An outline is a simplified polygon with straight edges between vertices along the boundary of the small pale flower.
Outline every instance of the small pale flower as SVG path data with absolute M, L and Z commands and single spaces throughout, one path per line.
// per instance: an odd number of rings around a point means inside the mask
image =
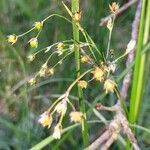
M 70 118 L 71 122 L 80 123 L 81 123 L 81 122 L 83 118 L 83 113 L 78 111 L 74 111 L 70 113 Z
M 62 126 L 59 122 L 55 127 L 54 129 L 53 136 L 55 139 L 60 139 L 61 137 Z
M 36 81 L 36 79 L 35 78 L 31 78 L 28 82 L 31 86 L 34 85 L 35 85 Z
M 27 57 L 30 62 L 31 62 L 35 59 L 35 55 L 30 54 L 28 57 Z
M 61 101 L 56 105 L 55 110 L 57 113 L 64 115 L 66 113 L 67 107 L 67 103 L 66 99 L 65 99 Z
M 130 40 L 130 41 L 127 46 L 126 53 L 128 53 L 134 49 L 136 44 L 136 41 L 134 40 Z
M 57 50 L 58 57 L 59 55 L 60 57 L 63 53 L 63 50 Z
M 77 12 L 74 14 L 74 18 L 76 21 L 80 21 L 81 17 L 81 12 Z
M 43 22 L 35 22 L 34 25 L 35 29 L 40 30 L 41 30 L 43 26 Z
M 82 89 L 87 87 L 88 83 L 84 80 L 80 80 L 79 82 L 78 80 L 78 86 L 82 88 Z
M 17 35 L 13 34 L 11 36 L 10 34 L 7 38 L 7 41 L 12 44 L 16 43 L 18 38 Z
M 86 56 L 81 56 L 81 61 L 82 63 L 86 63 L 91 64 L 91 63 L 88 57 Z
M 110 63 L 108 67 L 110 71 L 112 71 L 114 73 L 116 69 L 116 64 L 114 63 Z
M 61 48 L 61 51 L 64 47 L 64 44 L 61 42 L 60 41 L 57 45 L 57 49 L 60 50 Z
M 93 78 L 96 80 L 101 81 L 104 79 L 104 73 L 105 73 L 103 69 L 98 67 L 95 67 L 94 71 L 90 72 L 93 74 Z
M 46 73 L 47 73 L 47 69 L 48 69 L 47 63 L 44 63 L 41 68 L 39 72 L 39 76 L 41 77 L 45 77 Z
M 64 44 L 61 42 L 60 41 L 57 45 L 57 52 L 59 56 L 63 54 Z
M 47 63 L 44 63 L 41 68 L 43 69 L 47 69 L 48 68 Z
M 113 27 L 112 20 L 111 18 L 110 18 L 107 23 L 107 28 L 111 31 Z
M 116 13 L 119 9 L 119 4 L 115 2 L 113 2 L 112 5 L 109 4 L 110 11 L 113 13 Z
M 40 115 L 40 119 L 37 121 L 44 127 L 48 126 L 49 129 L 51 125 L 53 120 L 51 115 L 47 112 L 44 112 L 44 113 Z
M 106 93 L 110 92 L 114 92 L 116 84 L 114 80 L 108 79 L 104 82 L 104 88 L 106 91 Z
M 61 42 L 57 44 L 57 52 L 59 56 L 63 54 L 64 44 Z
M 53 68 L 49 68 L 48 70 L 47 68 L 47 74 L 48 76 L 52 76 L 54 73 L 54 69 Z
M 72 50 L 74 50 L 74 44 L 70 45 L 69 44 L 69 49 Z
M 38 39 L 37 38 L 33 38 L 29 40 L 30 47 L 33 48 L 37 48 L 38 44 Z

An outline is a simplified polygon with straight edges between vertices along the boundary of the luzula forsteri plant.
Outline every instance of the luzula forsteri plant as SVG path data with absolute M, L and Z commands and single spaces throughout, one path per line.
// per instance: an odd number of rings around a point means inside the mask
M 53 76 L 55 72 L 55 68 L 59 65 L 61 65 L 67 57 L 74 53 L 74 47 L 77 46 L 80 50 L 80 62 L 84 65 L 88 66 L 89 69 L 80 75 L 67 89 L 59 98 L 55 100 L 53 104 L 41 115 L 38 121 L 42 126 L 50 128 L 53 121 L 54 113 L 58 114 L 58 121 L 54 128 L 53 136 L 56 140 L 61 138 L 61 134 L 63 127 L 62 123 L 63 119 L 66 114 L 69 105 L 73 110 L 69 114 L 71 122 L 81 123 L 83 119 L 87 120 L 85 116 L 82 112 L 76 110 L 73 103 L 70 101 L 69 96 L 72 89 L 76 84 L 82 89 L 86 89 L 88 87 L 88 83 L 94 80 L 104 85 L 104 89 L 107 93 L 111 92 L 119 96 L 118 87 L 113 75 L 116 69 L 117 61 L 127 55 L 133 48 L 135 44 L 135 41 L 130 41 L 123 55 L 113 60 L 110 55 L 112 50 L 110 46 L 111 37 L 117 10 L 118 12 L 119 6 L 117 3 L 113 2 L 109 7 L 113 17 L 108 20 L 107 27 L 109 32 L 109 36 L 107 48 L 105 55 L 98 49 L 96 45 L 88 34 L 81 25 L 80 22 L 81 16 L 81 12 L 72 13 L 68 7 L 63 3 L 64 6 L 67 11 L 72 19 L 74 20 L 76 25 L 82 34 L 85 39 L 85 43 L 80 41 L 76 46 L 73 40 L 67 40 L 55 43 L 37 51 L 37 52 L 31 54 L 27 57 L 29 61 L 33 61 L 38 53 L 42 52 L 46 53 L 50 53 L 46 61 L 37 72 L 34 77 L 27 82 L 31 85 L 35 85 L 38 81 L 38 79 L 42 77 Z M 38 48 L 39 43 L 38 38 L 44 28 L 44 24 L 45 24 L 47 20 L 54 16 L 63 18 L 70 23 L 73 22 L 63 16 L 56 14 L 52 14 L 43 20 L 38 22 L 35 22 L 30 30 L 20 35 L 13 34 L 8 36 L 8 43 L 14 44 L 22 37 L 35 30 L 37 31 L 37 35 L 29 39 L 28 43 L 31 48 Z M 54 56 L 55 53 L 58 56 L 59 60 L 56 64 L 50 67 L 48 64 L 49 60 Z M 82 78 L 90 73 L 93 77 L 88 81 Z M 97 58 L 95 54 L 100 56 Z M 99 58 L 101 60 L 96 60 Z

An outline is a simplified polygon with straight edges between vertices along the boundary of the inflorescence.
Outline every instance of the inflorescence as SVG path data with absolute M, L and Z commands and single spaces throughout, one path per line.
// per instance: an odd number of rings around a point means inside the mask
M 88 34 L 83 28 L 80 23 L 81 16 L 81 12 L 76 12 L 74 15 L 65 4 L 63 4 L 71 17 L 75 21 L 77 26 L 85 38 L 85 42 L 81 42 L 77 45 L 80 49 L 81 56 L 79 61 L 84 65 L 88 65 L 90 68 L 74 81 L 69 87 L 64 94 L 63 94 L 57 99 L 54 102 L 49 109 L 44 112 L 40 117 L 38 121 L 42 126 L 50 128 L 53 122 L 54 113 L 58 114 L 59 118 L 57 123 L 54 128 L 53 137 L 56 139 L 60 139 L 62 130 L 63 129 L 62 124 L 63 119 L 66 114 L 68 106 L 69 104 L 73 110 L 69 114 L 71 122 L 80 123 L 85 119 L 84 114 L 81 112 L 76 110 L 72 102 L 70 101 L 69 96 L 72 88 L 77 84 L 80 88 L 85 89 L 88 87 L 88 83 L 93 80 L 97 81 L 103 84 L 106 93 L 114 93 L 118 92 L 117 88 L 117 84 L 113 76 L 114 72 L 115 73 L 118 60 L 124 57 L 129 53 L 130 53 L 135 45 L 135 41 L 130 41 L 124 53 L 119 57 L 113 60 L 110 60 L 110 57 L 112 49 L 110 47 L 110 42 L 113 28 L 115 20 L 116 13 L 119 9 L 119 5 L 114 1 L 110 6 L 109 4 L 110 12 L 114 15 L 109 20 L 106 26 L 108 28 L 109 34 L 108 44 L 106 54 L 101 54 L 101 53 L 91 38 Z M 70 56 L 74 51 L 74 40 L 67 40 L 65 41 L 58 42 L 41 49 L 34 53 L 29 55 L 27 58 L 30 62 L 34 61 L 38 53 L 42 52 L 46 53 L 51 52 L 46 61 L 37 72 L 34 77 L 27 82 L 31 85 L 35 85 L 37 83 L 38 79 L 42 77 L 53 76 L 55 72 L 55 68 L 59 65 L 64 61 L 66 57 Z M 30 30 L 20 35 L 13 34 L 8 36 L 7 41 L 12 44 L 12 45 L 16 43 L 19 39 L 32 31 L 37 30 L 37 36 L 30 38 L 28 42 L 31 48 L 37 49 L 39 44 L 38 38 L 40 34 L 44 27 L 45 21 L 53 16 L 55 16 L 63 18 L 69 22 L 72 22 L 63 16 L 58 15 L 56 14 L 52 14 L 43 20 L 38 22 L 35 22 Z M 55 65 L 50 67 L 48 64 L 49 61 L 55 53 L 60 59 Z M 91 80 L 87 81 L 83 78 L 86 74 L 91 74 L 92 76 Z M 96 51 L 103 58 L 98 61 L 95 59 L 95 55 Z

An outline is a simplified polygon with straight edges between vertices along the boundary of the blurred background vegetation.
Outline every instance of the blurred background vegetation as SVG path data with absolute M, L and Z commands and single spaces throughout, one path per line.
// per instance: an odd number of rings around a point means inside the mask
M 33 52 L 33 49 L 30 49 L 27 43 L 29 39 L 35 35 L 34 31 L 20 40 L 14 46 L 10 46 L 6 41 L 6 36 L 13 33 L 20 34 L 31 28 L 33 23 L 40 20 L 53 13 L 57 13 L 69 17 L 60 0 L 0 0 L 0 150 L 27 150 L 50 135 L 51 131 L 40 126 L 37 121 L 40 114 L 48 108 L 56 97 L 61 94 L 75 77 L 74 57 L 71 57 L 64 62 L 61 66 L 57 68 L 56 75 L 52 77 L 41 80 L 36 86 L 31 87 L 27 84 L 27 80 L 36 72 L 43 63 L 46 56 L 44 53 L 40 53 L 32 63 L 27 62 L 27 57 L 29 53 Z M 100 49 L 106 49 L 108 38 L 108 32 L 106 27 L 99 27 L 100 18 L 109 15 L 109 9 L 108 4 L 112 2 L 111 0 L 82 0 L 80 6 L 82 13 L 82 19 L 81 23 L 94 40 Z M 135 13 L 136 5 L 132 5 L 127 11 L 117 18 L 112 37 L 111 48 L 115 49 L 115 56 L 117 56 L 123 52 L 130 39 L 131 33 L 131 26 Z M 48 46 L 55 42 L 70 39 L 72 38 L 72 28 L 70 24 L 59 18 L 54 17 L 47 21 L 40 36 L 39 43 L 39 49 Z M 90 108 L 92 104 L 99 101 L 110 106 L 114 104 L 116 99 L 112 94 L 103 97 L 102 88 L 95 82 L 90 84 L 88 89 L 84 91 L 87 106 L 88 114 L 87 120 L 99 120 L 99 113 L 93 113 Z M 79 126 L 75 129 L 69 130 L 60 141 L 54 141 L 44 149 L 71 149 L 75 150 L 82 149 L 82 142 L 80 128 Z M 150 118 L 149 114 L 150 110 L 150 103 L 148 103 L 150 95 L 150 79 L 148 78 L 147 80 L 139 116 L 137 124 L 150 129 Z M 136 129 L 136 137 L 142 149 L 150 149 L 150 135 L 146 132 Z M 104 125 L 95 123 L 88 126 L 91 141 L 93 140 L 102 133 Z M 117 67 L 116 79 L 120 79 L 124 76 L 123 71 L 125 68 L 125 59 Z M 120 149 L 122 145 L 118 140 L 112 147 L 112 149 Z M 113 115 L 111 113 L 101 112 L 107 119 L 111 119 Z M 64 127 L 70 125 L 69 118 L 64 119 Z M 76 94 L 74 91 L 72 99 L 76 105 Z M 120 5 L 124 4 L 128 0 L 118 0 Z M 129 104 L 129 97 L 127 101 L 127 107 Z M 121 80 L 119 80 L 119 84 L 121 85 Z

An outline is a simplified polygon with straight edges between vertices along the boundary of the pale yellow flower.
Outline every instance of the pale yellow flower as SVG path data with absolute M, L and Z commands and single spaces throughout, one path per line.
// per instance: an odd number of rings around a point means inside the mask
M 35 22 L 34 25 L 35 29 L 40 30 L 41 30 L 43 26 L 43 22 Z
M 78 86 L 82 88 L 82 89 L 87 87 L 88 83 L 84 80 L 80 80 L 79 82 L 78 80 Z
M 105 80 L 104 84 L 104 88 L 106 91 L 106 93 L 110 92 L 114 92 L 116 84 L 114 80 L 108 79 L 106 80 Z
M 52 68 L 48 68 L 47 71 L 48 76 L 52 76 L 54 73 L 54 69 Z
M 65 99 L 61 101 L 56 105 L 55 110 L 57 113 L 64 115 L 66 113 L 67 107 L 67 103 L 66 99 Z
M 45 113 L 41 114 L 40 119 L 37 121 L 44 127 L 48 126 L 49 129 L 51 125 L 53 120 L 51 115 L 47 112 L 43 112 Z
M 113 27 L 112 20 L 111 18 L 110 18 L 107 23 L 107 28 L 111 31 Z
M 47 69 L 48 67 L 47 63 L 44 63 L 41 68 L 43 69 Z
M 39 72 L 39 76 L 41 77 L 45 77 L 46 75 L 47 70 L 48 68 L 47 63 L 44 63 L 41 68 Z
M 53 136 L 55 139 L 60 139 L 61 138 L 62 126 L 59 122 L 55 127 L 54 129 Z
M 116 13 L 119 9 L 119 4 L 115 2 L 113 2 L 112 5 L 109 4 L 110 11 L 113 13 Z
M 35 59 L 35 55 L 30 54 L 28 57 L 27 57 L 30 62 L 34 60 Z
M 59 42 L 56 47 L 57 47 L 58 50 L 62 49 L 61 50 L 64 48 L 64 44 L 61 42 Z
M 80 21 L 81 19 L 81 12 L 77 12 L 74 14 L 74 18 L 76 21 Z
M 91 63 L 88 57 L 86 56 L 81 56 L 81 61 L 82 63 L 86 63 L 91 64 Z
M 70 118 L 71 122 L 80 123 L 81 123 L 81 122 L 83 118 L 83 113 L 78 111 L 74 111 L 70 113 Z
M 90 72 L 93 74 L 93 78 L 99 81 L 102 81 L 104 78 L 104 73 L 105 73 L 103 69 L 99 67 L 95 67 L 94 71 Z
M 13 34 L 11 36 L 10 34 L 7 38 L 7 41 L 12 44 L 16 43 L 18 38 L 17 35 Z
M 59 56 L 63 54 L 64 44 L 61 42 L 59 42 L 56 47 L 57 47 L 57 52 Z
M 33 38 L 29 40 L 30 47 L 33 48 L 37 48 L 38 46 L 38 39 L 37 38 Z
M 36 79 L 35 78 L 31 78 L 28 82 L 31 86 L 34 85 L 35 85 L 36 81 Z

